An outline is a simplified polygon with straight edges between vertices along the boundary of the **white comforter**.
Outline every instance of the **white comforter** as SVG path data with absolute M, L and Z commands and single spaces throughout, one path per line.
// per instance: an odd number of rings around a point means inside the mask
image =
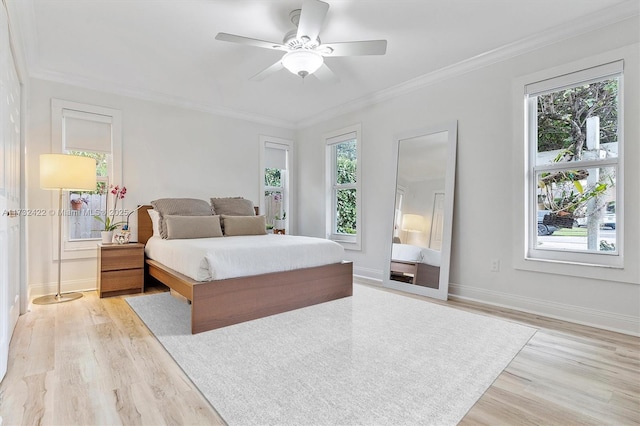
M 432 249 L 419 247 L 414 245 L 393 243 L 392 248 L 392 260 L 423 263 L 439 267 L 441 262 L 441 252 Z
M 342 246 L 332 241 L 319 238 L 285 235 L 238 236 L 213 238 L 167 240 L 157 236 L 150 238 L 145 247 L 145 252 L 148 257 L 198 281 L 208 281 L 312 267 L 341 262 L 344 257 L 344 250 Z

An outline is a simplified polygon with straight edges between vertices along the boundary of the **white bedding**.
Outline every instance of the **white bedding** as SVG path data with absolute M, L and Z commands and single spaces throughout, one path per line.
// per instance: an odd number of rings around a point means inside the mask
M 441 252 L 432 249 L 415 246 L 414 245 L 393 243 L 392 248 L 392 260 L 423 263 L 439 267 L 441 262 Z
M 238 236 L 210 238 L 165 240 L 158 236 L 150 237 L 144 249 L 148 258 L 155 260 L 197 281 L 208 281 L 312 267 L 341 262 L 344 257 L 344 248 L 335 242 L 319 238 L 285 235 L 269 235 Z

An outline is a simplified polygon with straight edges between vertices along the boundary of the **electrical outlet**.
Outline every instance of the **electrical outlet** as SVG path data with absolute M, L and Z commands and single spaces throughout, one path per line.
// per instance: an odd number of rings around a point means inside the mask
M 499 259 L 493 259 L 491 262 L 491 272 L 499 272 L 500 268 L 500 263 Z

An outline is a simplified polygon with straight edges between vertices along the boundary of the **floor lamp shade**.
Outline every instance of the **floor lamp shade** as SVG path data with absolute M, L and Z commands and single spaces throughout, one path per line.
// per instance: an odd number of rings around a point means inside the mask
M 92 158 L 62 154 L 42 154 L 40 157 L 40 186 L 42 189 L 61 190 L 59 189 L 96 191 L 96 161 Z
M 53 295 L 42 296 L 33 300 L 33 304 L 55 304 L 75 300 L 82 297 L 82 293 L 61 293 L 62 240 L 62 198 L 63 190 L 96 191 L 96 161 L 92 158 L 62 154 L 41 154 L 40 159 L 40 188 L 58 191 L 58 251 L 57 274 L 57 293 Z

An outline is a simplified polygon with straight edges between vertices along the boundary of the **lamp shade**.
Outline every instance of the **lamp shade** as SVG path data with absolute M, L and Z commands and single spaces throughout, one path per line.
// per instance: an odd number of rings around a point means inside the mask
M 281 62 L 285 68 L 294 74 L 299 75 L 303 78 L 310 74 L 312 74 L 322 66 L 324 61 L 322 55 L 314 51 L 308 50 L 294 50 L 284 55 Z
M 43 189 L 54 189 L 81 190 L 94 191 L 96 188 L 96 161 L 92 158 L 63 154 L 42 154 L 40 157 L 40 187 Z
M 423 216 L 414 214 L 404 214 L 403 217 L 402 229 L 407 231 L 420 232 L 425 232 L 425 220 Z

